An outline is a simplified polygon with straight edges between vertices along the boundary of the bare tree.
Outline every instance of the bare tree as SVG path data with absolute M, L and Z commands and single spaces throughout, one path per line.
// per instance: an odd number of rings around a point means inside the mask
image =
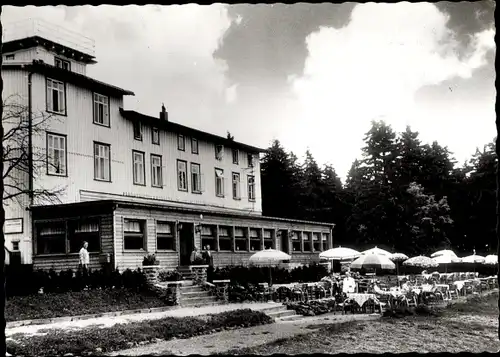
M 66 164 L 62 157 L 53 157 L 43 148 L 32 144 L 32 149 L 29 148 L 30 124 L 29 108 L 23 102 L 19 95 L 13 95 L 3 101 L 2 125 L 4 131 L 2 139 L 3 185 L 4 190 L 2 194 L 3 204 L 7 206 L 15 201 L 22 206 L 28 206 L 34 202 L 45 203 L 60 203 L 59 196 L 65 191 L 65 187 L 60 187 L 47 189 L 33 184 L 36 178 L 43 174 L 43 171 L 52 166 L 56 171 Z M 58 119 L 51 115 L 41 112 L 31 112 L 31 134 L 33 138 L 41 137 L 49 127 L 50 122 Z

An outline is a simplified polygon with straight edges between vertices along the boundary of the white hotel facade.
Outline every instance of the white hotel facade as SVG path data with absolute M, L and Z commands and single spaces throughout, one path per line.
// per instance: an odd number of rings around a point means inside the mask
M 269 246 L 287 252 L 292 256 L 291 263 L 305 263 L 318 260 L 318 252 L 332 247 L 332 224 L 292 220 L 263 216 L 259 156 L 262 149 L 172 122 L 163 108 L 156 118 L 123 108 L 123 97 L 134 93 L 86 76 L 87 65 L 96 64 L 92 40 L 40 21 L 30 21 L 4 30 L 2 75 L 4 83 L 3 100 L 15 96 L 18 103 L 28 107 L 28 120 L 38 113 L 51 116 L 45 131 L 32 136 L 32 151 L 45 155 L 47 163 L 41 173 L 32 179 L 33 188 L 62 189 L 57 203 L 33 199 L 26 195 L 6 205 L 5 246 L 12 251 L 20 251 L 23 264 L 34 264 L 35 269 L 75 269 L 78 264 L 78 251 L 83 240 L 88 241 L 92 268 L 99 268 L 104 262 L 120 269 L 139 267 L 146 253 L 155 253 L 162 265 L 173 268 L 189 264 L 189 257 L 193 247 L 211 246 L 215 266 L 245 264 L 252 253 Z M 16 178 L 30 186 L 29 175 L 18 172 Z

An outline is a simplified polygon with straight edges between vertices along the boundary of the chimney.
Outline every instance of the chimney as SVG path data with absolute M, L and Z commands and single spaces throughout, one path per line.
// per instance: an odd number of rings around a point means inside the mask
M 162 111 L 160 113 L 160 120 L 167 121 L 168 121 L 168 112 L 167 112 L 165 107 L 163 103 L 162 104 Z

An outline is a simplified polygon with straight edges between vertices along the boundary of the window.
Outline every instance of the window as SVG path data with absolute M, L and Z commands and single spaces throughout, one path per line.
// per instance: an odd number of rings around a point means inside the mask
M 217 169 L 216 167 L 215 172 L 215 182 L 216 196 L 220 197 L 224 197 L 224 171 L 221 169 Z
M 299 238 L 299 232 L 294 231 L 293 233 L 292 231 L 292 247 L 293 251 L 300 252 L 301 250 L 301 242 Z
M 70 61 L 64 60 L 60 58 L 55 57 L 55 62 L 54 60 L 55 66 L 56 67 L 61 68 L 65 70 L 71 70 L 71 65 Z
M 210 247 L 210 249 L 216 249 L 215 228 L 216 227 L 204 225 L 202 226 L 201 227 L 201 240 L 202 248 L 206 247 L 206 248 Z
M 156 228 L 157 240 L 157 250 L 175 250 L 175 238 L 173 232 L 173 223 L 165 222 L 157 222 Z
M 191 152 L 194 154 L 198 154 L 199 152 L 198 144 L 198 140 L 194 138 L 191 138 Z
M 161 188 L 163 185 L 162 176 L 163 178 L 162 171 L 162 157 L 158 155 L 151 154 L 151 171 L 152 169 L 151 178 L 152 186 Z
M 5 60 L 14 60 L 15 58 L 15 54 L 9 54 L 5 56 Z
M 94 93 L 94 110 L 93 114 L 94 118 L 94 123 L 100 125 L 108 127 L 110 126 L 109 115 L 109 97 Z
M 232 149 L 232 160 L 233 164 L 239 165 L 237 164 L 239 164 L 239 150 L 237 149 Z
M 313 233 L 313 247 L 314 251 L 321 251 L 321 234 L 319 233 Z
M 261 240 L 259 232 L 259 229 L 250 228 L 250 250 L 253 251 L 258 251 L 262 249 L 261 246 Z
M 196 163 L 191 163 L 191 176 L 192 192 L 195 193 L 201 193 L 201 178 L 200 165 Z
M 19 241 L 13 241 L 12 243 L 12 247 L 13 251 L 19 251 Z
M 133 129 L 134 139 L 137 140 L 142 141 L 142 124 L 138 121 L 134 121 L 133 124 Z
M 238 251 L 248 251 L 248 240 L 246 234 L 246 228 L 244 228 L 236 227 L 234 233 L 235 231 L 235 250 Z
M 37 254 L 49 254 L 66 253 L 66 248 L 65 244 L 66 236 L 66 226 L 65 222 L 51 222 L 49 223 L 38 224 L 37 228 Z
M 47 111 L 53 113 L 66 115 L 66 112 L 65 83 L 47 78 L 46 82 L 47 90 L 46 96 L 47 106 Z
M 250 152 L 248 155 L 247 153 L 248 167 L 253 167 L 254 165 L 254 158 L 252 154 Z
M 322 233 L 322 241 L 323 251 L 329 250 L 328 249 L 328 240 L 329 234 L 327 233 Z
M 47 133 L 47 173 L 50 175 L 54 175 L 67 176 L 67 157 L 66 136 L 51 133 Z
M 216 160 L 221 161 L 223 160 L 224 149 L 223 145 L 216 145 L 215 148 L 215 156 Z
M 100 222 L 98 218 L 91 218 L 91 219 L 72 221 L 68 222 L 69 240 L 69 249 L 70 253 L 75 253 L 79 252 L 83 245 L 84 241 L 88 242 L 88 246 L 87 250 L 90 252 L 98 252 L 101 250 L 100 239 Z
M 142 152 L 132 150 L 133 160 L 133 183 L 137 185 L 145 185 L 145 174 L 144 153 Z
M 303 232 L 302 236 L 303 244 L 303 251 L 306 252 L 311 252 L 311 233 L 309 232 Z
M 177 160 L 177 166 L 178 186 L 178 190 L 183 191 L 187 191 L 188 189 L 187 176 L 187 161 Z
M 232 249 L 232 237 L 230 234 L 230 228 L 228 227 L 219 227 L 219 250 L 222 251 L 231 251 Z
M 145 221 L 138 220 L 134 220 L 124 219 L 124 250 L 139 250 L 144 249 L 145 236 L 144 231 Z
M 111 181 L 110 172 L 110 163 L 111 165 L 110 156 L 110 145 L 94 142 L 94 177 L 96 180 L 107 181 Z
M 160 145 L 160 133 L 158 128 L 153 127 L 152 130 L 152 135 L 151 133 L 152 139 L 152 144 L 159 145 Z
M 264 248 L 267 249 L 274 249 L 274 243 L 272 230 L 265 229 L 264 232 Z
M 179 134 L 178 137 L 178 150 L 185 151 L 185 137 L 183 135 Z
M 254 176 L 250 176 L 249 174 L 247 181 L 248 189 L 248 198 L 250 201 L 254 201 L 255 199 L 255 180 Z
M 238 173 L 232 173 L 232 189 L 233 199 L 235 199 L 239 200 L 240 198 L 240 174 Z

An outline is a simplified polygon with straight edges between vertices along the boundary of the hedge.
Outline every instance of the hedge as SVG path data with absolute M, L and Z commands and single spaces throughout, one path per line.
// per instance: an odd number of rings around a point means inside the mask
M 245 266 L 228 266 L 223 268 L 209 269 L 207 272 L 207 277 L 209 281 L 217 280 L 228 279 L 233 283 L 245 286 L 245 285 L 269 282 L 269 267 Z M 272 277 L 273 284 L 283 284 L 295 282 L 315 282 L 328 275 L 327 268 L 323 265 L 314 263 L 310 265 L 299 267 L 289 270 L 283 268 L 275 267 L 271 267 Z
M 74 271 L 70 269 L 62 271 L 58 273 L 52 269 L 48 271 L 35 270 L 29 265 L 22 265 L 20 266 L 6 266 L 5 272 L 6 286 L 6 294 L 7 298 L 14 296 L 23 296 L 37 294 L 43 288 L 43 293 L 57 293 L 83 290 L 86 285 L 89 289 L 122 288 L 126 288 L 138 291 L 143 291 L 147 290 L 146 278 L 140 269 L 133 271 L 129 269 L 122 272 L 114 269 L 89 270 L 89 275 L 85 283 L 81 271 Z

